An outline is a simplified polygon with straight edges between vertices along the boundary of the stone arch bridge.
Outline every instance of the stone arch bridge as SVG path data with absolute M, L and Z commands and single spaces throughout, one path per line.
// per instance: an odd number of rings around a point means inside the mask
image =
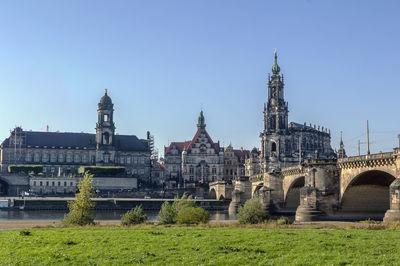
M 301 165 L 290 167 L 268 172 L 261 176 L 251 176 L 247 182 L 251 184 L 251 192 L 242 191 L 242 197 L 234 200 L 242 202 L 254 195 L 267 194 L 261 196 L 262 200 L 267 201 L 263 203 L 268 210 L 279 213 L 296 212 L 296 219 L 300 221 L 315 220 L 348 219 L 352 220 L 373 219 L 382 219 L 386 213 L 385 220 L 391 220 L 398 216 L 400 220 L 400 180 L 400 153 L 398 148 L 391 152 L 328 160 L 317 159 L 307 160 Z M 235 190 L 243 191 L 245 181 L 240 181 L 235 183 Z M 252 196 L 244 197 L 245 193 Z M 395 188 L 399 182 L 399 189 Z

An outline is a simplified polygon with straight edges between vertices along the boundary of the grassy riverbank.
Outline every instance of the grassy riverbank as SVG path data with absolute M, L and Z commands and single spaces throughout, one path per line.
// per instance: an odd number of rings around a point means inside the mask
M 139 264 L 143 263 L 171 265 L 224 264 L 318 264 L 397 264 L 400 258 L 400 231 L 385 230 L 335 229 L 318 229 L 314 228 L 292 229 L 271 229 L 228 227 L 176 227 L 141 226 L 132 228 L 112 227 L 60 228 L 39 228 L 26 230 L 12 230 L 0 231 L 0 264 L 42 264 L 62 264 L 66 265 L 75 264 L 98 264 L 102 265 Z

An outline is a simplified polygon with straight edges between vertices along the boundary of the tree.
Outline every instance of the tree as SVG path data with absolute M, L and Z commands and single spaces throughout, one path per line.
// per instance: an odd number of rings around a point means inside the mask
M 78 186 L 79 192 L 75 196 L 75 201 L 68 202 L 69 213 L 64 216 L 63 222 L 64 224 L 79 225 L 81 226 L 90 224 L 94 224 L 95 213 L 94 208 L 95 204 L 91 199 L 94 195 L 92 192 L 94 188 L 93 181 L 93 175 L 88 172 L 85 172 L 84 178 L 78 182 Z

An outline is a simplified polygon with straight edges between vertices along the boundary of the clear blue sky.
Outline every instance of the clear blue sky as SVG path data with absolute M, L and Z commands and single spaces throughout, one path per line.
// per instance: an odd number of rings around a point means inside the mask
M 398 143 L 397 136 L 400 131 L 400 81 L 400 1 L 320 1 L 312 0 L 274 1 L 192 0 L 172 1 L 12 1 L 0 2 L 0 77 L 1 103 L 0 138 L 5 139 L 16 124 L 27 130 L 44 130 L 47 124 L 52 131 L 94 132 L 97 115 L 97 103 L 107 87 L 115 105 L 115 120 L 118 134 L 134 134 L 144 139 L 147 130 L 151 131 L 161 154 L 169 141 L 189 140 L 194 136 L 199 110 L 203 107 L 208 131 L 215 141 L 249 149 L 260 145 L 258 136 L 263 127 L 263 105 L 267 98 L 266 78 L 272 64 L 274 48 L 278 48 L 279 62 L 286 81 L 285 95 L 289 105 L 289 121 L 306 122 L 330 128 L 332 132 L 332 147 L 337 148 L 341 130 L 347 152 L 353 155 L 357 153 L 357 139 L 365 140 L 365 121 L 370 120 L 372 152 L 389 151 Z

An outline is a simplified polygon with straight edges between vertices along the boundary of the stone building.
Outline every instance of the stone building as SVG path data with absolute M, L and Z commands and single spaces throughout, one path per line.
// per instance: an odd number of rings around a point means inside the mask
M 98 104 L 98 119 L 96 125 L 96 134 L 84 133 L 70 133 L 25 131 L 20 126 L 10 132 L 10 136 L 3 141 L 0 147 L 0 166 L 2 172 L 6 172 L 9 165 L 43 165 L 43 177 L 63 177 L 76 176 L 79 166 L 122 166 L 126 168 L 126 177 L 136 177 L 145 181 L 150 178 L 151 165 L 150 158 L 151 153 L 147 139 L 140 139 L 133 135 L 119 135 L 115 133 L 115 124 L 113 118 L 114 110 L 114 106 L 111 99 L 108 95 L 106 90 L 104 95 Z M 32 180 L 31 186 L 34 186 L 34 181 L 37 187 L 41 183 L 44 189 L 46 182 L 54 182 L 49 180 Z M 69 191 L 71 186 L 71 181 L 63 180 L 59 184 L 66 184 L 65 190 Z M 60 181 L 54 181 L 56 185 Z
M 261 163 L 261 156 L 260 158 L 261 153 L 258 148 L 253 148 L 251 152 L 249 154 L 245 161 L 245 176 L 252 176 L 262 174 Z
M 181 142 L 173 142 L 164 150 L 165 162 L 165 176 L 166 180 L 175 180 L 179 183 L 197 183 L 195 182 L 206 183 L 222 180 L 228 181 L 237 175 L 244 175 L 244 164 L 246 155 L 250 152 L 242 149 L 236 150 L 230 145 L 226 148 L 221 147 L 218 140 L 217 144 L 213 141 L 206 130 L 205 118 L 202 110 L 198 119 L 197 131 L 192 140 Z
M 249 157 L 250 152 L 247 150 L 242 149 L 244 148 L 238 149 L 233 149 L 232 145 L 230 144 L 229 146 L 224 149 L 224 171 L 223 180 L 228 182 L 234 179 L 235 177 L 240 176 L 244 176 L 245 174 L 245 161 L 247 157 Z
M 272 75 L 268 75 L 268 97 L 267 101 L 264 105 L 264 130 L 260 133 L 261 145 L 261 151 L 260 160 L 262 172 L 266 172 L 272 169 L 288 167 L 297 164 L 304 159 L 311 158 L 333 158 L 336 156 L 330 145 L 330 131 L 326 128 L 292 122 L 288 123 L 288 104 L 284 98 L 284 77 L 280 73 L 280 68 L 277 62 L 277 54 L 275 50 L 274 62 L 272 69 Z

